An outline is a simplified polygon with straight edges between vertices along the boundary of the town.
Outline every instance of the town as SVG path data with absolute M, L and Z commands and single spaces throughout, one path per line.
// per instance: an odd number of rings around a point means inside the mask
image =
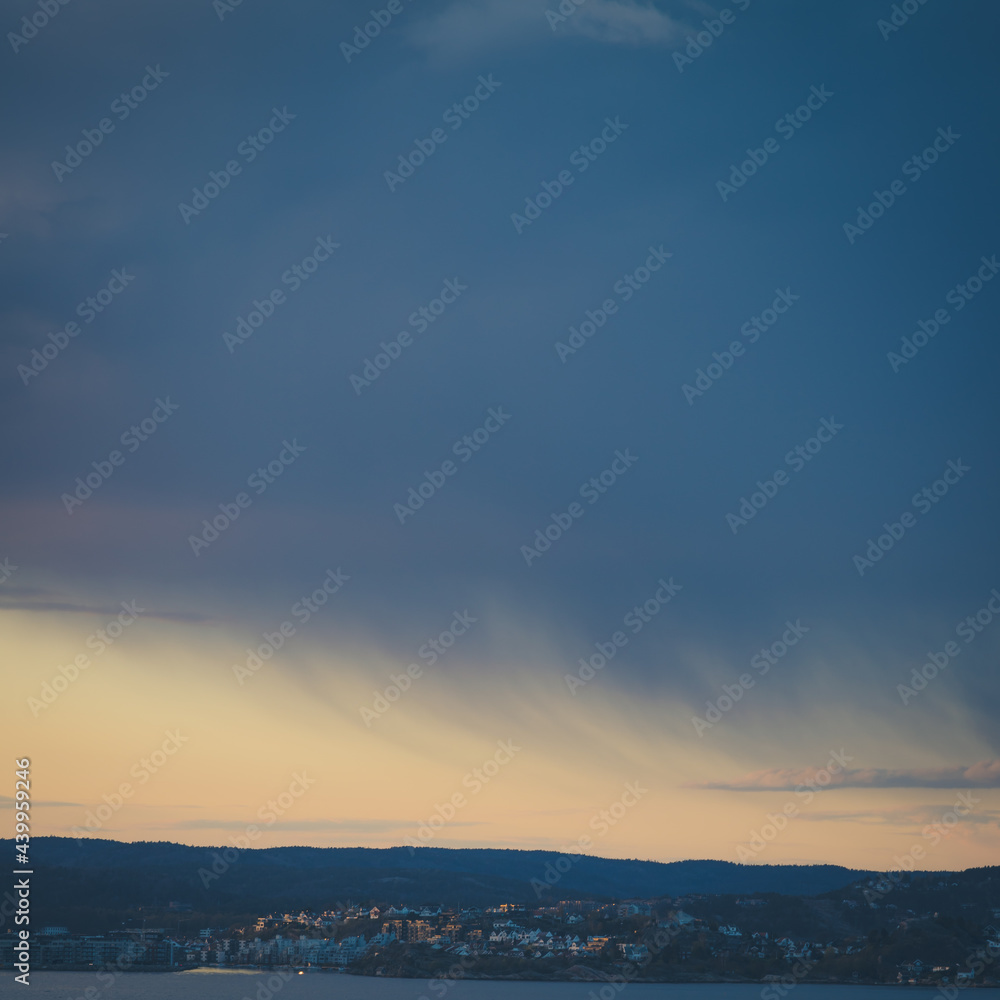
M 365 975 L 411 977 L 627 980 L 696 982 L 751 981 L 774 984 L 773 1000 L 798 981 L 966 986 L 1000 984 L 1000 911 L 990 890 L 973 902 L 919 912 L 909 906 L 912 896 L 954 904 L 956 883 L 940 880 L 919 887 L 876 875 L 823 898 L 765 894 L 740 897 L 704 894 L 615 901 L 564 899 L 536 906 L 510 901 L 487 907 L 405 906 L 347 903 L 321 911 L 273 912 L 227 926 L 183 930 L 196 916 L 187 903 L 173 902 L 153 916 L 162 926 L 135 925 L 98 935 L 72 935 L 67 927 L 43 927 L 35 935 L 34 967 L 47 969 L 166 970 L 211 966 L 346 972 Z M 0 961 L 7 969 L 13 964 L 13 936 L 0 935 Z

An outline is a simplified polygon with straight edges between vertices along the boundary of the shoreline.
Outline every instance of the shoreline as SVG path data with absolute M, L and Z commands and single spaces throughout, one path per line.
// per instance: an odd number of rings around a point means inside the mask
M 460 977 L 438 976 L 392 976 L 367 974 L 336 968 L 281 966 L 256 967 L 242 966 L 199 966 L 186 967 L 168 966 L 150 966 L 138 969 L 115 970 L 115 975 L 128 974 L 176 974 L 193 972 L 219 974 L 263 975 L 273 973 L 343 975 L 361 979 L 380 979 L 402 981 L 415 981 L 427 978 L 432 981 L 524 982 L 554 983 L 604 983 L 617 981 L 614 973 L 572 976 L 534 975 L 523 973 L 490 976 L 467 974 Z M 659 978 L 629 978 L 629 985 L 740 985 L 782 987 L 784 977 L 768 974 L 774 978 L 754 979 L 705 973 L 681 977 Z M 968 983 L 958 987 L 949 983 L 890 983 L 862 980 L 817 979 L 813 980 L 797 980 L 795 986 L 882 987 L 889 989 L 940 990 L 944 988 L 957 989 L 961 992 L 972 989 L 989 989 L 1000 990 L 1000 984 Z M 110 970 L 89 965 L 67 967 L 31 969 L 32 973 L 106 973 Z

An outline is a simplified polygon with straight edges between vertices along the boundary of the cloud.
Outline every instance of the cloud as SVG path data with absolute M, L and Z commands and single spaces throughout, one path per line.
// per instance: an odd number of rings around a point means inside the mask
M 50 807 L 79 807 L 83 804 L 76 802 L 48 801 L 32 801 L 31 808 Z M 0 809 L 14 809 L 16 800 L 7 796 L 0 795 Z
M 0 216 L 4 221 L 1 228 L 15 240 L 18 234 L 26 234 L 36 238 L 47 238 L 51 233 L 53 217 L 60 204 L 69 201 L 69 196 L 48 184 L 48 180 L 24 153 L 15 153 L 16 164 L 12 165 L 9 158 L 2 171 L 0 187 Z
M 606 44 L 633 45 L 670 45 L 678 42 L 685 29 L 680 22 L 654 5 L 640 3 L 635 0 L 586 0 L 578 7 L 570 0 L 563 0 L 563 6 L 573 9 L 568 15 L 559 13 L 559 0 L 477 0 L 473 4 L 463 0 L 452 4 L 441 12 L 417 23 L 411 31 L 409 39 L 412 44 L 438 56 L 451 57 L 470 54 L 481 49 L 545 41 L 554 36 L 579 35 Z M 550 23 L 546 13 L 551 11 L 563 19 Z
M 881 768 L 847 769 L 835 774 L 828 774 L 825 782 L 815 781 L 822 769 L 814 768 L 790 769 L 771 769 L 751 773 L 729 782 L 708 782 L 689 786 L 702 789 L 737 791 L 792 791 L 812 782 L 831 788 L 1000 788 L 1000 760 L 986 760 L 967 766 L 908 769 L 887 769 Z
M 914 828 L 942 822 L 942 817 L 957 813 L 954 804 L 936 804 L 868 811 L 848 812 L 837 812 L 833 811 L 804 813 L 798 818 L 807 822 L 855 822 L 864 824 Z M 1000 826 L 1000 810 L 987 810 L 979 812 L 970 812 L 957 817 L 964 824 L 992 826 Z
M 324 820 L 280 821 L 266 825 L 267 831 L 341 831 L 367 833 L 376 832 L 390 832 L 415 828 L 417 824 L 411 821 L 388 819 Z M 201 819 L 173 822 L 163 829 L 246 830 L 247 822 L 236 820 Z M 482 825 L 477 822 L 463 822 L 453 821 L 448 826 L 463 826 Z
M 38 588 L 23 587 L 2 590 L 3 597 L 0 601 L 0 611 L 7 610 L 45 612 L 55 612 L 97 615 L 103 617 L 114 617 L 121 612 L 121 605 L 96 607 L 72 601 L 51 599 L 55 596 L 50 592 Z M 169 621 L 195 623 L 204 623 L 214 621 L 211 617 L 195 612 L 155 611 L 145 610 L 142 614 L 143 618 Z
M 685 30 L 684 26 L 673 18 L 652 6 L 644 6 L 630 0 L 586 0 L 586 6 L 581 8 L 576 16 L 560 26 L 604 43 L 632 45 L 672 45 L 678 42 Z
M 11 585 L 7 585 L 0 591 L 7 600 L 14 598 L 32 599 L 46 597 L 48 592 L 42 588 L 34 587 L 19 587 Z

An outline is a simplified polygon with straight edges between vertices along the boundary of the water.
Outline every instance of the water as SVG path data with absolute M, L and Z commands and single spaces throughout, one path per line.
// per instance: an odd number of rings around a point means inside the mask
M 328 973 L 308 973 L 281 980 L 275 974 L 235 970 L 200 970 L 172 973 L 123 973 L 110 982 L 110 975 L 84 972 L 32 972 L 28 991 L 13 980 L 14 973 L 5 969 L 0 978 L 0 1000 L 203 1000 L 314 1000 L 480 1000 L 590 1000 L 591 991 L 599 991 L 601 983 L 494 982 L 469 980 L 435 981 L 358 977 Z M 762 984 L 650 984 L 634 983 L 628 985 L 621 1000 L 760 1000 Z M 930 1000 L 939 994 L 932 988 L 814 985 L 802 984 L 791 991 L 794 1000 Z M 992 990 L 967 994 L 967 1000 L 997 1000 L 998 990 Z

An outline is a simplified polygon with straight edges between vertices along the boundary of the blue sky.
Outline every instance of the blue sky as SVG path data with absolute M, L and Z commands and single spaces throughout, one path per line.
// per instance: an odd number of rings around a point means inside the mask
M 18 568 L 0 594 L 30 660 L 26 699 L 66 655 L 31 645 L 42 622 L 85 636 L 104 612 L 140 595 L 159 623 L 177 622 L 225 691 L 233 656 L 204 654 L 202 632 L 244 648 L 335 568 L 352 577 L 308 633 L 315 656 L 279 655 L 282 683 L 304 700 L 347 676 L 372 691 L 463 608 L 482 620 L 438 666 L 449 697 L 412 692 L 426 713 L 468 711 L 495 690 L 514 700 L 494 721 L 576 709 L 563 679 L 667 579 L 683 587 L 599 676 L 621 713 L 598 727 L 613 747 L 633 713 L 664 705 L 693 773 L 656 772 L 665 789 L 774 769 L 821 767 L 834 744 L 854 739 L 860 768 L 966 769 L 996 759 L 996 636 L 986 627 L 921 698 L 905 703 L 897 688 L 997 588 L 995 331 L 998 307 L 994 115 L 996 14 L 988 3 L 927 1 L 890 32 L 892 5 L 586 1 L 557 24 L 547 0 L 403 0 L 362 51 L 344 49 L 371 18 L 371 3 L 218 6 L 199 0 L 146 9 L 70 2 L 0 63 L 9 93 L 2 172 L 4 553 Z M 727 724 L 711 760 L 689 724 L 791 621 L 805 621 L 811 634 Z M 70 514 L 63 496 L 117 449 L 125 460 Z M 584 513 L 529 565 L 523 548 L 576 501 Z M 190 538 L 243 491 L 239 517 L 195 555 Z M 556 347 L 609 299 L 616 311 L 570 356 Z M 361 391 L 350 379 L 404 330 L 398 357 Z M 274 312 L 236 347 L 223 337 L 276 289 Z M 81 329 L 37 375 L 23 366 L 74 318 Z M 431 472 L 442 484 L 403 524 L 394 510 Z M 176 406 L 131 452 L 121 439 L 161 402 Z M 778 472 L 783 481 L 744 525 L 726 519 Z M 889 356 L 939 310 L 938 329 L 903 365 Z M 52 167 L 105 119 L 102 141 L 69 172 Z M 180 210 L 217 174 L 235 161 L 227 183 L 196 216 Z M 902 535 L 861 574 L 856 557 L 897 521 Z M 579 495 L 621 452 L 635 457 L 604 492 Z M 527 226 L 511 218 L 548 186 L 561 192 Z M 685 394 L 716 353 L 730 363 L 701 395 Z M 844 230 L 885 191 L 892 204 L 861 233 Z M 385 177 L 420 144 L 434 149 L 401 183 Z M 88 323 L 76 307 L 112 282 L 109 305 Z M 969 858 L 996 842 L 996 812 L 984 815 Z M 41 8 L 21 2 L 5 11 L 5 33 Z M 829 861 L 838 834 L 829 841 L 787 855 Z M 259 494 L 247 480 L 276 460 L 281 471 Z M 734 169 L 763 154 L 742 185 L 729 191 Z M 306 281 L 288 276 L 324 245 Z M 129 711 L 142 712 L 145 694 L 118 692 Z M 131 109 L 120 94 L 157 82 Z M 137 645 L 133 669 L 158 677 Z M 475 451 L 454 444 L 485 425 Z M 549 760 L 572 754 L 553 734 Z M 241 691 L 232 689 L 231 723 L 238 726 Z M 441 310 L 423 329 L 418 309 Z M 84 710 L 58 706 L 76 725 Z

